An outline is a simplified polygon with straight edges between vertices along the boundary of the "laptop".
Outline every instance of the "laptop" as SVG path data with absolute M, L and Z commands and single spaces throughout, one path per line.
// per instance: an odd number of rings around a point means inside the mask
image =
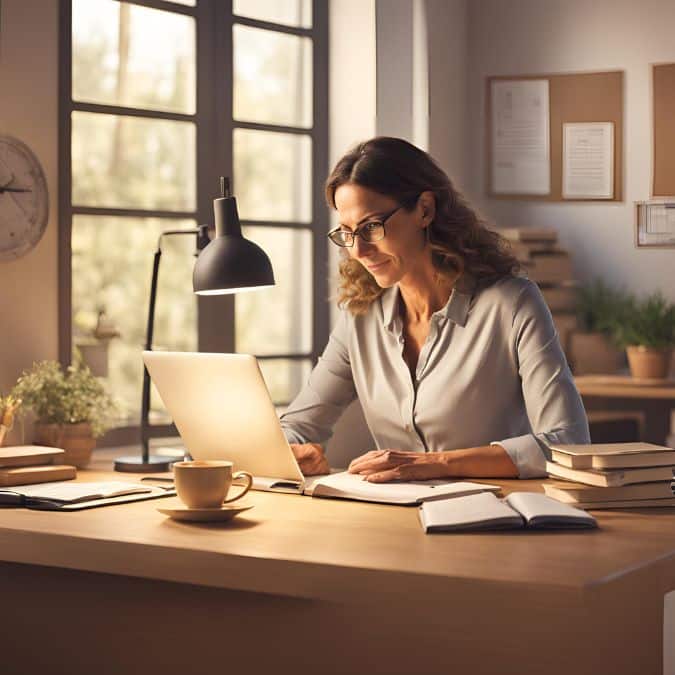
M 282 430 L 277 414 L 255 357 L 251 355 L 239 354 L 144 351 L 143 360 L 164 404 L 172 417 L 189 454 L 196 460 L 228 460 L 234 462 L 234 470 L 244 470 L 254 475 L 254 489 L 302 493 L 305 486 L 305 479 Z
M 228 460 L 233 462 L 235 470 L 246 470 L 254 476 L 253 489 L 300 494 L 317 497 L 343 498 L 390 504 L 420 505 L 423 501 L 441 499 L 486 491 L 499 491 L 500 486 L 445 479 L 430 481 L 377 484 L 365 481 L 362 476 L 339 472 L 324 476 L 304 477 L 283 432 L 276 411 L 254 356 L 236 354 L 143 351 L 143 359 L 165 405 L 171 415 L 189 453 L 195 460 Z

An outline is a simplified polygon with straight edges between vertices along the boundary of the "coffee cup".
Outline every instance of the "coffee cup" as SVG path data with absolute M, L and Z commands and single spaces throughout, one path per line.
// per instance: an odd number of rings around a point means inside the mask
M 243 471 L 233 473 L 233 463 L 228 461 L 210 460 L 179 461 L 173 464 L 175 488 L 178 496 L 188 508 L 198 509 L 213 508 L 219 508 L 223 505 L 234 501 L 242 497 L 251 489 L 253 478 L 250 473 Z M 226 499 L 233 481 L 241 477 L 246 478 L 247 483 L 241 492 L 230 498 Z

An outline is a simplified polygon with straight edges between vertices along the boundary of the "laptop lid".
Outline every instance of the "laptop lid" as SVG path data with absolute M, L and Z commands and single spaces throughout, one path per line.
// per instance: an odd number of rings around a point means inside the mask
M 143 361 L 191 456 L 200 460 L 228 460 L 234 462 L 234 470 L 245 470 L 257 476 L 303 482 L 303 476 L 281 428 L 278 417 L 255 357 L 241 354 L 143 351 Z

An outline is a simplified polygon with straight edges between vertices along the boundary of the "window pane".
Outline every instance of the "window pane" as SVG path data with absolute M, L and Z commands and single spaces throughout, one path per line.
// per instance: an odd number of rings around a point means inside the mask
M 234 43 L 234 119 L 290 126 L 312 127 L 312 44 L 310 39 L 235 24 L 233 31 Z
M 237 15 L 297 27 L 308 28 L 312 27 L 312 13 L 311 0 L 233 0 L 233 13 Z
M 270 393 L 272 399 L 275 404 L 289 404 L 308 379 L 311 371 L 311 360 L 265 359 L 260 359 L 259 363 L 262 374 Z
M 159 235 L 164 229 L 195 228 L 197 223 L 189 220 L 167 220 L 75 215 L 73 219 L 72 238 L 72 280 L 73 342 L 89 341 L 99 308 L 104 308 L 107 316 L 118 328 L 122 337 L 112 339 L 109 344 L 108 378 L 113 392 L 124 404 L 130 420 L 139 420 L 143 369 L 141 355 L 144 344 L 153 260 Z M 189 236 L 168 237 L 163 240 L 156 306 L 154 348 L 193 351 L 197 350 L 197 320 L 195 296 L 192 291 L 192 272 L 194 261 L 195 239 Z M 161 398 L 153 396 L 153 409 L 162 410 Z
M 74 205 L 89 206 L 194 211 L 196 202 L 196 140 L 195 125 L 191 123 L 74 111 L 72 115 L 72 201 Z
M 268 227 L 242 227 L 244 236 L 262 247 L 272 262 L 276 284 L 272 289 L 236 294 L 235 301 L 236 351 L 261 355 L 287 353 L 310 352 L 312 344 L 312 236 L 311 231 Z M 270 317 L 270 308 L 274 308 L 274 314 Z
M 196 97 L 195 58 L 195 19 L 191 17 L 112 0 L 73 0 L 72 91 L 73 100 L 194 114 Z
M 312 182 L 311 159 L 311 137 L 303 135 L 240 129 L 234 129 L 234 188 L 241 219 L 301 222 L 311 222 L 311 192 Z

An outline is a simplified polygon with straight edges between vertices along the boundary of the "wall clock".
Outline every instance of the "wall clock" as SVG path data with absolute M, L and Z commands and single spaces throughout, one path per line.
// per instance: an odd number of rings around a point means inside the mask
M 49 200 L 46 180 L 38 159 L 26 144 L 10 136 L 0 134 L 0 261 L 17 259 L 30 251 L 42 237 L 48 222 Z

